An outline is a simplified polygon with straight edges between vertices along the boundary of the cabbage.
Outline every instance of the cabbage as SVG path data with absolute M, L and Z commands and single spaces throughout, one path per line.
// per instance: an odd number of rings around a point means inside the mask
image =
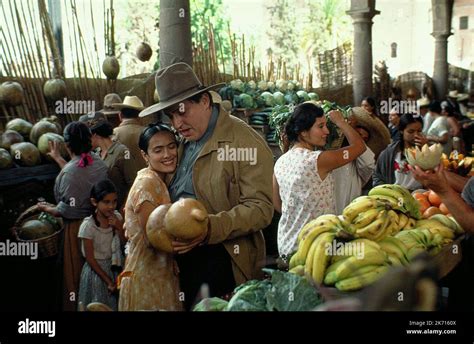
M 297 104 L 298 102 L 298 96 L 294 93 L 290 92 L 285 95 L 285 100 L 287 104 Z
M 249 95 L 245 93 L 243 93 L 239 95 L 239 103 L 242 108 L 244 108 L 249 109 L 254 107 L 254 103 L 253 98 Z
M 225 310 L 228 304 L 228 302 L 224 300 L 217 297 L 212 297 L 214 298 L 206 298 L 202 300 L 196 305 L 194 306 L 193 311 L 221 311 Z
M 287 88 L 290 92 L 291 91 L 295 90 L 296 86 L 294 82 L 290 81 L 289 83 L 288 81 Z
M 281 79 L 276 82 L 276 87 L 279 91 L 283 92 L 287 92 L 286 91 L 288 87 L 288 82 L 282 79 Z
M 269 81 L 267 84 L 267 89 L 271 92 L 273 92 L 275 88 L 275 83 L 273 81 Z
M 252 80 L 247 83 L 247 87 L 252 90 L 255 90 L 257 86 L 255 82 L 255 81 Z
M 274 93 L 273 92 L 273 97 L 276 105 L 284 105 L 285 103 L 285 98 L 284 94 L 278 91 Z
M 310 99 L 310 98 L 307 93 L 306 91 L 302 90 L 298 91 L 296 92 L 298 93 L 296 93 L 299 100 L 299 102 L 309 101 Z
M 263 99 L 263 102 L 265 106 L 269 107 L 273 107 L 275 104 L 275 100 L 273 96 L 270 92 L 264 91 L 260 96 L 261 99 Z
M 245 86 L 243 82 L 239 79 L 235 79 L 230 82 L 231 88 L 234 90 L 242 92 L 244 91 L 244 86 Z
M 266 81 L 264 80 L 262 80 L 258 82 L 258 89 L 260 89 L 262 91 L 266 91 L 268 89 L 268 85 Z
M 315 101 L 319 100 L 319 98 L 318 94 L 314 92 L 310 92 L 309 94 L 308 92 L 308 96 L 310 100 L 315 100 Z

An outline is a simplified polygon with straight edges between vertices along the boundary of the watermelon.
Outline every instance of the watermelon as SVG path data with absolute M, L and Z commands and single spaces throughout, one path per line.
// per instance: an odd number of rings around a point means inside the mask
M 33 127 L 30 133 L 30 141 L 34 144 L 38 144 L 38 141 L 40 137 L 44 134 L 49 132 L 58 134 L 58 129 L 56 125 L 55 124 L 48 121 L 42 121 L 44 120 L 37 122 Z
M 62 158 L 66 158 L 68 154 L 67 151 L 64 139 L 61 135 L 54 133 L 49 132 L 44 134 L 39 138 L 38 143 L 38 148 L 40 153 L 46 158 L 51 161 L 53 159 L 46 154 L 49 153 L 49 141 L 56 141 L 60 142 L 60 151 Z
M 40 164 L 41 160 L 40 152 L 36 146 L 29 142 L 24 142 L 20 143 L 13 144 L 10 148 L 11 155 L 16 162 L 23 166 L 34 166 Z
M 17 118 L 12 120 L 7 123 L 6 128 L 8 130 L 14 130 L 22 135 L 26 141 L 29 137 L 30 132 L 33 126 L 31 123 L 25 120 L 20 118 Z
M 29 220 L 23 224 L 18 234 L 19 237 L 24 240 L 34 240 L 46 237 L 50 235 L 54 234 L 55 231 L 51 225 L 45 222 L 38 220 Z
M 0 148 L 0 169 L 5 169 L 9 168 L 13 166 L 13 162 L 12 158 L 10 154 L 6 149 L 2 148 Z
M 7 150 L 10 150 L 11 145 L 22 142 L 24 141 L 23 136 L 19 134 L 19 133 L 13 130 L 6 130 L 0 137 L 0 148 L 3 148 Z

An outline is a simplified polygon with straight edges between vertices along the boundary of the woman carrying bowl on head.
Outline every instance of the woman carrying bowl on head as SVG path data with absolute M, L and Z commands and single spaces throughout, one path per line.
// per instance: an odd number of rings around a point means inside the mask
M 350 144 L 337 150 L 324 151 L 320 150 L 326 143 L 329 131 L 326 125 L 326 118 L 321 107 L 310 103 L 304 103 L 296 107 L 285 127 L 285 131 L 292 148 L 278 159 L 275 165 L 273 180 L 273 201 L 275 209 L 282 214 L 279 222 L 278 233 L 278 248 L 280 255 L 288 255 L 296 250 L 298 233 L 305 224 L 323 214 L 335 214 L 335 206 L 334 183 L 332 174 L 333 170 L 353 161 L 365 151 L 366 147 L 362 138 L 345 120 L 340 111 L 331 111 L 328 116 L 336 126 L 341 129 Z

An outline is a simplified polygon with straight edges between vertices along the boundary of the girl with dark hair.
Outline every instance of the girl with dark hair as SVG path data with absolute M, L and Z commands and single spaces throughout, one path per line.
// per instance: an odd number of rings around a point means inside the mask
M 101 159 L 104 161 L 108 168 L 108 176 L 117 188 L 118 200 L 117 204 L 119 211 L 123 210 L 128 192 L 132 185 L 137 173 L 141 168 L 141 164 L 137 162 L 130 150 L 123 144 L 117 141 L 112 141 L 113 130 L 112 125 L 107 120 L 104 114 L 100 112 L 95 112 L 83 117 L 89 125 L 92 134 L 91 138 L 92 148 L 97 150 Z M 94 118 L 91 122 L 90 118 Z
M 427 138 L 422 134 L 423 124 L 422 116 L 409 114 L 405 114 L 400 117 L 399 125 L 400 139 L 389 145 L 380 155 L 377 160 L 376 167 L 373 177 L 373 186 L 385 184 L 398 184 L 412 191 L 423 187 L 421 184 L 415 180 L 410 172 L 405 155 L 405 149 L 417 146 L 420 147 L 427 143 Z
M 179 282 L 176 262 L 173 255 L 156 250 L 149 244 L 146 234 L 146 226 L 150 215 L 154 209 L 163 204 L 171 203 L 170 198 L 165 180 L 166 176 L 174 172 L 177 165 L 177 141 L 175 135 L 169 127 L 163 124 L 150 124 L 140 135 L 139 144 L 143 157 L 149 166 L 139 171 L 131 189 L 129 193 L 125 209 L 125 219 L 126 233 L 129 240 L 128 255 L 120 283 L 119 311 L 151 310 L 168 310 L 173 311 L 182 310 L 182 305 L 179 299 Z
M 350 145 L 336 150 L 326 151 L 320 150 L 326 143 L 329 132 L 323 110 L 317 105 L 310 103 L 304 103 L 296 107 L 287 124 L 285 130 L 289 141 L 293 146 L 290 150 L 281 156 L 275 165 L 273 180 L 273 201 L 275 209 L 282 214 L 279 224 L 278 233 L 278 247 L 280 255 L 287 255 L 295 251 L 297 247 L 296 239 L 300 230 L 306 223 L 322 214 L 335 213 L 334 185 L 332 171 L 354 160 L 367 149 L 360 135 L 344 119 L 341 113 L 337 111 L 331 111 L 328 115 L 334 124 L 340 128 Z
M 123 230 L 123 218 L 116 209 L 117 203 L 117 191 L 112 181 L 106 179 L 96 183 L 91 190 L 91 202 L 95 208 L 94 213 L 90 216 L 85 218 L 81 224 L 78 236 L 81 240 L 81 251 L 86 261 L 82 269 L 79 292 L 79 303 L 85 306 L 92 302 L 100 302 L 105 304 L 113 310 L 117 310 L 117 299 L 115 294 L 116 288 L 114 273 L 111 266 L 122 267 L 121 247 L 120 243 L 125 241 Z
M 90 194 L 94 181 L 107 178 L 107 166 L 94 154 L 90 154 L 91 148 L 91 132 L 85 124 L 80 122 L 72 122 L 65 127 L 64 136 L 67 150 L 71 158 L 69 162 L 65 163 L 56 179 L 54 189 L 55 198 L 58 203 L 54 206 L 50 206 L 42 202 L 38 204 L 41 210 L 63 218 L 64 222 L 63 241 L 63 246 L 60 250 L 60 258 L 63 263 L 63 310 L 75 311 L 77 307 L 76 303 L 80 277 L 83 261 L 79 249 L 78 231 L 83 219 L 91 214 L 93 209 L 90 199 Z

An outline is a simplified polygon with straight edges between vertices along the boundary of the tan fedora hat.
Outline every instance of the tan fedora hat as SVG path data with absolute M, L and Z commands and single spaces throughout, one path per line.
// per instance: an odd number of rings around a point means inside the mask
M 225 85 L 224 83 L 213 85 L 207 87 L 203 85 L 189 65 L 183 62 L 179 62 L 159 70 L 156 74 L 155 79 L 155 85 L 160 101 L 160 102 L 149 107 L 140 112 L 139 117 L 144 117 L 162 110 L 187 99 L 197 94 L 213 89 L 217 89 Z
M 121 103 L 116 103 L 112 104 L 113 107 L 117 109 L 121 109 L 125 108 L 132 109 L 140 111 L 144 109 L 145 108 L 142 101 L 136 96 L 126 96 L 123 102 Z
M 353 107 L 351 111 L 357 122 L 357 126 L 361 126 L 370 132 L 370 138 L 367 143 L 367 146 L 372 150 L 376 157 L 391 143 L 391 139 L 390 132 L 383 122 L 378 118 L 369 114 L 366 110 L 361 107 Z
M 121 97 L 118 94 L 114 93 L 110 93 L 104 96 L 103 107 L 104 108 L 99 111 L 106 115 L 117 114 L 121 111 L 115 109 L 112 105 L 112 104 L 117 103 L 121 103 L 122 101 Z

